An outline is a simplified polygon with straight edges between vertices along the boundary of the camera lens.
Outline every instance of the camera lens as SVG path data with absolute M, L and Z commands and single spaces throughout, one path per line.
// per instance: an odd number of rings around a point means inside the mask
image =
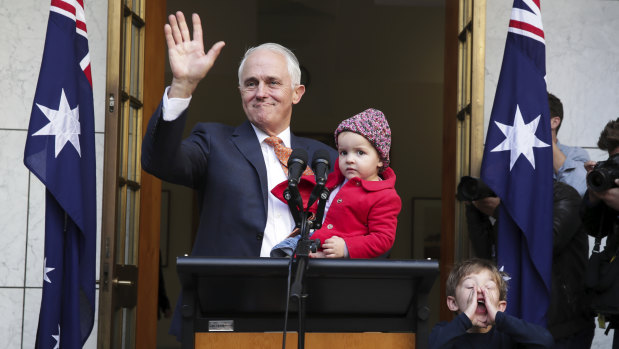
M 604 171 L 599 170 L 595 170 L 590 172 L 587 176 L 587 183 L 590 189 L 597 192 L 603 191 L 608 189 L 612 187 L 614 183 L 614 181 L 606 175 Z
M 472 180 L 463 181 L 462 189 L 462 193 L 464 197 L 470 200 L 475 200 L 478 195 L 478 190 L 479 192 L 477 181 L 470 179 Z
M 604 181 L 604 176 L 598 172 L 593 172 L 589 177 L 588 175 L 589 185 L 595 188 L 597 188 L 603 185 Z

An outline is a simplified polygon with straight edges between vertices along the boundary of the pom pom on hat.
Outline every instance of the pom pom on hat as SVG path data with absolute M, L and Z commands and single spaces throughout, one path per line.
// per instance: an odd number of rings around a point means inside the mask
M 374 147 L 377 151 L 383 163 L 383 167 L 387 168 L 390 162 L 389 155 L 391 140 L 391 131 L 388 123 L 383 113 L 378 110 L 370 108 L 356 115 L 341 122 L 334 132 L 336 148 L 338 141 L 338 136 L 341 132 L 350 131 L 361 135 L 367 139 Z

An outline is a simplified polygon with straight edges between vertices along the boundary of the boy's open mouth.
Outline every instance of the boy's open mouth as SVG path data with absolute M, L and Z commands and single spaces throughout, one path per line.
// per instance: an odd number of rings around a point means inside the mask
M 477 300 L 477 306 L 476 313 L 479 314 L 486 314 L 487 312 L 484 299 L 481 299 L 481 298 Z

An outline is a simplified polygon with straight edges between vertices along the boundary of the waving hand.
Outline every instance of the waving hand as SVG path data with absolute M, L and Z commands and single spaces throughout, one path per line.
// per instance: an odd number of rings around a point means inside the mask
M 214 44 L 206 54 L 204 51 L 204 46 L 202 28 L 200 18 L 196 13 L 192 14 L 193 34 L 192 40 L 184 15 L 179 11 L 174 15 L 169 15 L 169 24 L 164 25 L 164 31 L 168 48 L 168 52 L 170 64 L 173 76 L 173 80 L 168 95 L 169 99 L 177 97 L 185 98 L 190 96 L 196 88 L 198 84 L 206 75 L 213 65 L 225 43 L 222 40 Z

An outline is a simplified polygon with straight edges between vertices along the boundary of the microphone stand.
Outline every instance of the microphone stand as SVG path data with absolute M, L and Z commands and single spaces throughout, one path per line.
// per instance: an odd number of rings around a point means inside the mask
M 302 200 L 301 201 L 301 205 L 298 204 L 298 199 L 300 199 L 300 195 L 298 192 L 298 187 L 289 185 L 289 187 L 284 190 L 283 194 L 284 198 L 287 202 L 290 211 L 292 216 L 295 223 L 296 228 L 300 228 L 303 220 L 304 220 L 302 216 L 303 211 Z
M 329 189 L 323 188 L 319 197 L 317 213 L 313 218 L 308 205 L 308 210 L 301 212 L 296 211 L 301 216 L 300 225 L 301 238 L 298 243 L 295 251 L 296 267 L 295 281 L 291 287 L 290 301 L 296 300 L 298 304 L 298 349 L 303 349 L 305 341 L 305 303 L 308 295 L 305 291 L 305 272 L 308 268 L 309 252 L 316 252 L 320 242 L 317 238 L 313 240 L 309 239 L 309 233 L 310 229 L 319 229 L 322 225 L 322 220 L 324 213 L 327 198 L 329 197 Z
M 305 336 L 305 328 L 304 324 L 305 312 L 305 302 L 308 295 L 305 292 L 304 284 L 305 272 L 306 271 L 309 258 L 309 254 L 313 246 L 313 251 L 316 252 L 316 247 L 309 238 L 309 223 L 306 211 L 302 213 L 301 230 L 301 237 L 295 250 L 296 268 L 295 280 L 291 287 L 290 301 L 296 300 L 298 305 L 298 348 L 300 349 L 304 348 Z

